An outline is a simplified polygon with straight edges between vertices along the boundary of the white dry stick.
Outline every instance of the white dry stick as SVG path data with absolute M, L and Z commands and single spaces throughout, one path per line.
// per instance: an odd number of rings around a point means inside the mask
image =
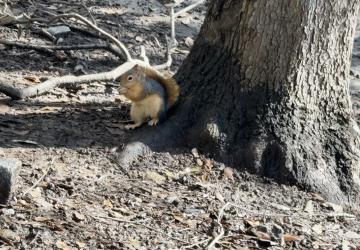
M 37 186 L 40 182 L 48 173 L 53 165 L 54 162 L 56 157 L 53 157 L 51 161 L 43 174 L 33 185 L 22 194 L 24 196 Z
M 221 221 L 223 217 L 225 210 L 228 206 L 232 205 L 231 203 L 227 203 L 219 210 L 217 218 L 217 223 L 220 228 L 220 232 L 219 233 L 210 243 L 207 247 L 208 250 L 212 250 L 214 248 L 215 244 L 219 242 L 220 239 L 224 236 L 225 232 L 225 231 L 221 223 Z
M 183 14 L 193 9 L 199 5 L 205 2 L 205 0 L 200 0 L 190 5 L 175 13 L 175 17 L 179 17 L 178 16 Z
M 142 44 L 140 48 L 141 49 L 140 56 L 140 60 L 141 58 L 144 62 L 146 64 L 150 65 L 149 60 L 149 59 L 146 55 L 146 51 L 144 46 Z
M 61 14 L 57 16 L 54 17 L 51 22 L 52 23 L 60 19 L 67 18 L 74 18 L 80 21 L 88 26 L 101 34 L 107 38 L 112 42 L 118 46 L 124 53 L 127 61 L 131 61 L 133 59 L 132 58 L 129 52 L 123 43 L 119 41 L 119 40 L 109 33 L 100 28 L 84 17 L 78 14 L 74 13 L 69 13 L 71 14 Z

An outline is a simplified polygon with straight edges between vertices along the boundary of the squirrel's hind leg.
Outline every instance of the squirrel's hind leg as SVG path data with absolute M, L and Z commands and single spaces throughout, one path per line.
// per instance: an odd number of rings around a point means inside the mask
M 150 104 L 148 107 L 149 115 L 151 119 L 148 123 L 149 126 L 154 126 L 158 123 L 160 118 L 165 111 L 164 100 L 161 96 L 157 95 L 152 95 L 150 98 L 149 102 Z
M 134 121 L 134 124 L 130 124 L 125 126 L 125 129 L 134 129 L 141 126 L 144 122 L 146 118 L 146 116 L 144 113 L 144 112 L 143 108 L 135 103 L 133 103 L 131 107 L 130 114 L 131 119 Z

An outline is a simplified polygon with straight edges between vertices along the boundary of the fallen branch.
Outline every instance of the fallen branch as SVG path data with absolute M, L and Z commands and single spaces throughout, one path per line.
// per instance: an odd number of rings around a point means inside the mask
M 63 14 L 56 16 L 52 19 L 50 23 L 52 23 L 60 19 L 67 18 L 74 18 L 80 21 L 85 24 L 89 27 L 98 32 L 104 36 L 109 40 L 115 44 L 122 50 L 126 57 L 127 62 L 132 60 L 132 58 L 129 52 L 123 43 L 121 42 L 112 35 L 100 28 L 82 16 L 78 14 L 74 13 L 69 13 L 71 14 Z
M 205 2 L 205 0 L 200 0 L 196 2 L 195 2 L 192 4 L 182 9 L 175 13 L 174 14 L 175 17 L 179 17 L 178 16 L 183 14 L 193 9 L 199 5 Z
M 48 54 L 53 54 L 53 50 L 88 50 L 101 49 L 106 50 L 116 55 L 121 58 L 123 57 L 123 56 L 122 52 L 117 48 L 119 47 L 112 45 L 114 44 L 93 44 L 71 45 L 45 45 L 31 44 L 23 43 L 1 39 L 0 40 L 0 44 L 2 44 L 10 46 L 14 46 L 20 48 L 26 49 L 30 49 Z
M 143 62 L 138 60 L 132 60 L 131 62 L 127 62 L 123 64 L 111 71 L 107 72 L 78 76 L 71 76 L 71 75 L 49 79 L 37 85 L 28 87 L 23 89 L 16 88 L 8 83 L 2 81 L 5 81 L 0 78 L 0 91 L 13 99 L 19 100 L 27 97 L 39 95 L 48 91 L 60 85 L 65 84 L 86 83 L 96 81 L 107 81 L 116 79 L 129 70 L 137 64 L 143 64 Z
M 210 243 L 207 247 L 208 250 L 212 250 L 215 246 L 215 244 L 217 244 L 224 235 L 225 233 L 225 231 L 222 225 L 221 221 L 222 219 L 226 208 L 232 205 L 234 205 L 230 203 L 226 203 L 219 211 L 217 217 L 217 223 L 220 228 L 220 232 Z
M 28 189 L 22 194 L 24 196 L 37 186 L 40 182 L 42 180 L 43 180 L 50 170 L 53 165 L 54 161 L 55 161 L 55 157 L 54 156 L 51 162 L 50 162 L 48 167 L 46 169 L 42 176 Z
M 47 53 L 52 53 L 52 50 L 89 49 L 96 49 L 100 48 L 108 50 L 121 57 L 125 54 L 126 62 L 113 70 L 108 72 L 78 76 L 73 76 L 71 75 L 54 78 L 47 80 L 35 86 L 27 87 L 23 89 L 16 88 L 5 79 L 0 79 L 0 92 L 12 98 L 17 100 L 39 95 L 47 92 L 55 87 L 62 86 L 66 84 L 85 83 L 96 81 L 107 81 L 116 79 L 136 65 L 139 64 L 147 67 L 151 67 L 144 48 L 142 48 L 142 55 L 143 61 L 139 60 L 134 60 L 127 49 L 122 42 L 107 32 L 98 27 L 81 15 L 74 13 L 69 14 L 64 14 L 53 17 L 51 23 L 63 18 L 74 18 L 99 33 L 98 37 L 104 38 L 110 42 L 105 45 L 73 45 L 69 46 L 65 45 L 34 45 L 4 40 L 0 40 L 0 43 L 39 51 Z M 171 53 L 171 48 L 172 44 L 171 41 L 167 43 L 167 62 L 161 65 L 153 66 L 154 70 L 170 67 L 172 62 Z

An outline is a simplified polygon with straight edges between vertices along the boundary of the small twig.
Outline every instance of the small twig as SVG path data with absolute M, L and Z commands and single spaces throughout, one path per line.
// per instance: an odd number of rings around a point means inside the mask
M 172 42 L 174 42 L 166 36 L 167 50 L 167 61 L 164 63 L 159 65 L 155 65 L 152 67 L 158 70 L 166 69 L 170 68 L 170 67 L 172 64 L 172 60 L 171 51 L 173 46 Z
M 100 28 L 94 24 L 92 23 L 84 17 L 78 14 L 74 13 L 69 13 L 71 14 L 62 14 L 54 17 L 51 21 L 51 23 L 63 18 L 74 18 L 80 21 L 85 24 L 89 27 L 98 32 L 104 36 L 109 40 L 115 44 L 122 50 L 126 57 L 126 60 L 131 62 L 132 58 L 129 52 L 123 43 L 119 41 L 119 40 L 109 33 Z
M 225 210 L 227 207 L 233 205 L 230 203 L 226 203 L 219 211 L 217 217 L 217 223 L 220 228 L 220 232 L 210 243 L 206 248 L 210 250 L 214 248 L 215 244 L 217 244 L 222 237 L 224 236 L 225 232 L 225 231 L 222 225 L 221 221 L 223 217 Z
M 151 64 L 149 62 L 149 59 L 146 55 L 146 51 L 144 46 L 143 45 L 139 48 L 141 49 L 140 58 L 141 59 L 147 64 Z
M 1 235 L 0 236 L 0 240 L 4 242 L 9 245 L 9 246 L 14 247 L 14 245 L 11 241 L 11 240 Z
M 31 187 L 22 194 L 24 196 L 37 186 L 43 179 L 48 173 L 53 165 L 54 161 L 55 161 L 55 157 L 54 156 L 51 162 L 50 162 L 48 167 L 46 169 L 44 173 Z
M 89 9 L 86 5 L 85 1 L 83 0 L 82 0 L 82 4 L 81 4 L 88 13 L 91 19 L 93 24 L 97 26 L 97 23 L 94 17 Z
M 164 235 L 169 238 L 183 243 L 188 244 L 188 242 L 184 241 L 184 240 L 173 237 L 169 235 L 163 230 L 159 230 L 151 226 L 146 225 L 141 223 L 138 221 L 129 221 L 116 218 L 104 216 L 95 217 L 97 216 L 91 216 L 92 218 L 97 219 L 104 219 L 113 220 L 119 222 L 125 223 L 131 225 L 137 226 L 141 226 L 148 229 L 152 231 L 154 231 L 160 234 Z
M 199 5 L 205 2 L 205 0 L 200 0 L 182 9 L 175 13 L 174 12 L 175 17 L 179 17 L 178 16 L 183 14 L 193 9 Z
M 39 236 L 40 232 L 39 229 L 36 233 L 35 237 L 33 238 L 29 244 L 30 245 L 32 245 L 36 240 Z
M 197 242 L 190 245 L 183 246 L 179 249 L 194 249 L 194 247 L 204 244 L 210 241 L 212 239 L 210 238 L 203 240 Z
M 170 6 L 169 13 L 170 18 L 171 32 L 171 38 L 170 36 L 171 41 L 170 44 L 174 46 L 175 47 L 176 47 L 178 43 L 176 39 L 175 23 L 176 17 L 175 13 L 174 12 L 174 7 L 172 6 Z

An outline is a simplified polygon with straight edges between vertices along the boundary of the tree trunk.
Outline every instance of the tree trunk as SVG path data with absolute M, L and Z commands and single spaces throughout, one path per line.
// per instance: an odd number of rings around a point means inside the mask
M 356 20 L 358 1 L 352 0 L 345 1 L 331 0 L 306 1 L 300 0 L 291 1 L 285 0 L 229 1 L 220 0 L 212 2 L 202 29 L 190 54 L 177 75 L 184 88 L 184 101 L 191 103 L 192 110 L 190 120 L 194 129 L 189 137 L 189 141 L 199 145 L 239 168 L 243 168 L 275 179 L 281 182 L 300 185 L 322 193 L 333 200 L 354 202 L 356 197 L 359 185 L 359 144 L 349 100 L 348 87 L 348 76 L 353 36 Z
M 213 0 L 210 5 L 206 19 L 191 52 L 176 76 L 182 87 L 182 95 L 177 109 L 169 124 L 164 124 L 167 136 L 174 136 L 169 127 L 183 131 L 179 138 L 185 138 L 187 143 L 213 154 L 216 158 L 231 164 L 235 167 L 272 178 L 282 183 L 295 184 L 310 190 L 319 192 L 331 200 L 340 203 L 359 204 L 360 166 L 360 158 L 358 128 L 353 119 L 348 90 L 348 80 L 352 45 L 359 0 L 319 0 L 315 1 L 293 0 Z

